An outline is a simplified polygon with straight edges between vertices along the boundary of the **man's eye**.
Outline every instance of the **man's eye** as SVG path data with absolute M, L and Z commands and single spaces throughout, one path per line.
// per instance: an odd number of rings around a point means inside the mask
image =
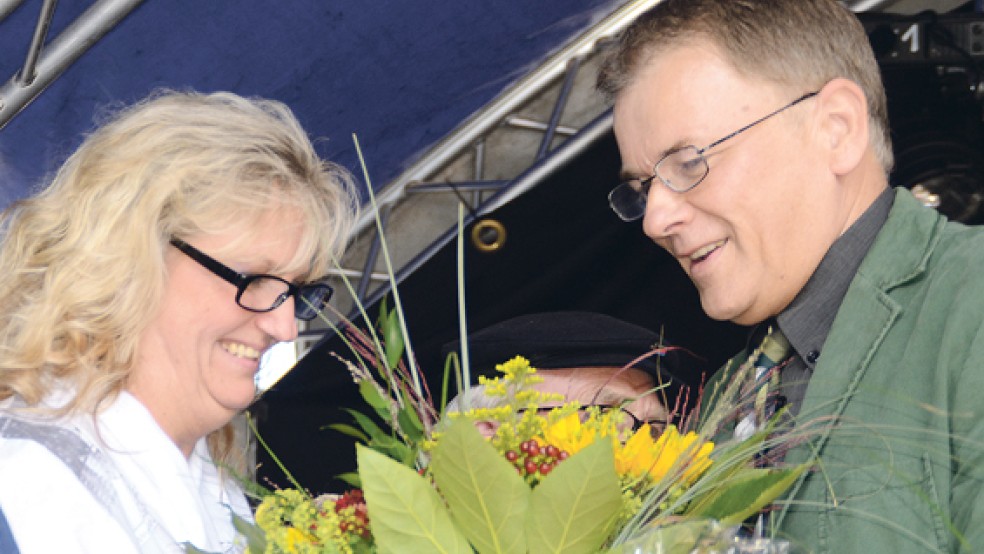
M 698 157 L 685 160 L 680 162 L 680 167 L 684 172 L 689 173 L 697 171 L 701 166 L 701 159 Z

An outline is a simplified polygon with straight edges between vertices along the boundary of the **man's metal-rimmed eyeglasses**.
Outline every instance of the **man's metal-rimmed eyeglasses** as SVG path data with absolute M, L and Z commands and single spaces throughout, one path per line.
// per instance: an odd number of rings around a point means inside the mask
M 655 438 L 659 436 L 663 431 L 668 421 L 662 419 L 652 420 L 642 420 L 634 414 L 618 405 L 598 404 L 590 404 L 580 406 L 578 413 L 581 423 L 586 422 L 590 415 L 588 411 L 589 408 L 597 408 L 602 415 L 613 410 L 618 410 L 624 419 L 618 427 L 623 430 L 629 430 L 634 433 L 646 424 L 650 424 L 650 433 Z M 559 406 L 542 406 L 536 411 L 539 415 L 544 416 Z M 525 408 L 520 408 L 515 411 L 521 414 L 527 411 Z
M 208 270 L 237 288 L 236 303 L 242 308 L 252 312 L 262 313 L 272 311 L 281 305 L 289 297 L 294 296 L 294 314 L 296 318 L 307 321 L 313 319 L 327 303 L 332 295 L 333 289 L 325 283 L 317 283 L 297 285 L 274 275 L 262 274 L 246 274 L 240 273 L 225 265 L 180 239 L 172 238 L 169 243 Z
M 615 187 L 609 194 L 609 203 L 614 212 L 624 221 L 634 221 L 645 215 L 648 194 L 653 181 L 657 179 L 672 191 L 681 193 L 692 189 L 702 182 L 709 172 L 709 166 L 704 155 L 707 151 L 794 106 L 817 95 L 820 91 L 814 91 L 803 95 L 782 107 L 701 148 L 689 145 L 674 149 L 666 154 L 654 165 L 653 172 L 649 177 L 624 181 Z

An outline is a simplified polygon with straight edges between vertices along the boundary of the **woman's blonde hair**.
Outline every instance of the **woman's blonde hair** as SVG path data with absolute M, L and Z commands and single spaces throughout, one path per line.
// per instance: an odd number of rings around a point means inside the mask
M 837 0 L 664 0 L 636 20 L 621 36 L 615 49 L 602 65 L 597 82 L 599 90 L 613 98 L 633 81 L 654 55 L 694 40 L 706 41 L 717 46 L 734 68 L 748 76 L 757 76 L 790 89 L 793 94 L 801 94 L 818 89 L 831 80 L 840 77 L 854 81 L 864 92 L 868 104 L 871 133 L 870 144 L 887 175 L 894 164 L 889 125 L 886 95 L 879 68 L 865 30 L 856 16 Z M 711 102 L 726 91 L 707 91 L 707 102 Z
M 323 277 L 344 245 L 355 216 L 356 200 L 347 171 L 321 160 L 290 109 L 276 101 L 243 98 L 234 94 L 160 91 L 133 106 L 118 111 L 86 138 L 39 194 L 11 205 L 2 215 L 3 235 L 0 251 L 0 399 L 18 395 L 30 406 L 37 405 L 52 388 L 67 385 L 77 394 L 60 412 L 96 412 L 102 403 L 121 392 L 135 363 L 138 339 L 157 311 L 165 283 L 164 253 L 170 238 L 246 229 L 245 241 L 263 231 L 249 227 L 272 209 L 288 209 L 300 216 L 305 232 L 291 266 L 304 269 L 301 278 Z M 221 461 L 232 447 L 229 427 L 209 436 L 214 455 Z

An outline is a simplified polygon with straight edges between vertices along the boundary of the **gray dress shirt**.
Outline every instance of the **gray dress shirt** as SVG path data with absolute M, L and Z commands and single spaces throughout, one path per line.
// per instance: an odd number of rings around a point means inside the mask
M 780 329 L 789 341 L 795 352 L 791 361 L 781 369 L 780 394 L 789 409 L 789 414 L 795 416 L 800 410 L 809 381 L 812 376 L 837 312 L 860 265 L 886 220 L 891 209 L 894 197 L 893 191 L 888 187 L 849 229 L 834 242 L 804 287 L 789 305 L 776 318 Z

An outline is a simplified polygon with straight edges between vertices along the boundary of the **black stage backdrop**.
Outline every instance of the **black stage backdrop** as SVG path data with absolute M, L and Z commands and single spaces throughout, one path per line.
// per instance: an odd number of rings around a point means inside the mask
M 702 356 L 694 360 L 688 377 L 697 382 L 705 372 L 713 371 L 744 345 L 746 330 L 732 324 L 712 321 L 702 313 L 696 292 L 676 262 L 643 235 L 640 223 L 623 224 L 608 208 L 606 195 L 618 178 L 619 158 L 613 137 L 610 133 L 552 177 L 491 215 L 507 228 L 506 244 L 495 253 L 483 253 L 468 243 L 465 254 L 466 292 L 469 330 L 475 330 L 510 317 L 538 311 L 579 310 L 602 312 L 664 333 L 669 341 Z M 262 437 L 298 481 L 313 492 L 338 491 L 345 486 L 332 476 L 355 469 L 353 439 L 323 427 L 332 422 L 352 422 L 343 408 L 366 410 L 344 367 L 329 352 L 353 359 L 338 338 L 325 341 L 298 363 L 295 369 L 262 398 L 254 408 Z M 415 355 L 432 385 L 437 385 L 443 372 L 442 344 L 457 338 L 456 244 L 452 242 L 399 285 Z M 284 486 L 285 480 L 268 456 L 260 451 L 260 477 Z

